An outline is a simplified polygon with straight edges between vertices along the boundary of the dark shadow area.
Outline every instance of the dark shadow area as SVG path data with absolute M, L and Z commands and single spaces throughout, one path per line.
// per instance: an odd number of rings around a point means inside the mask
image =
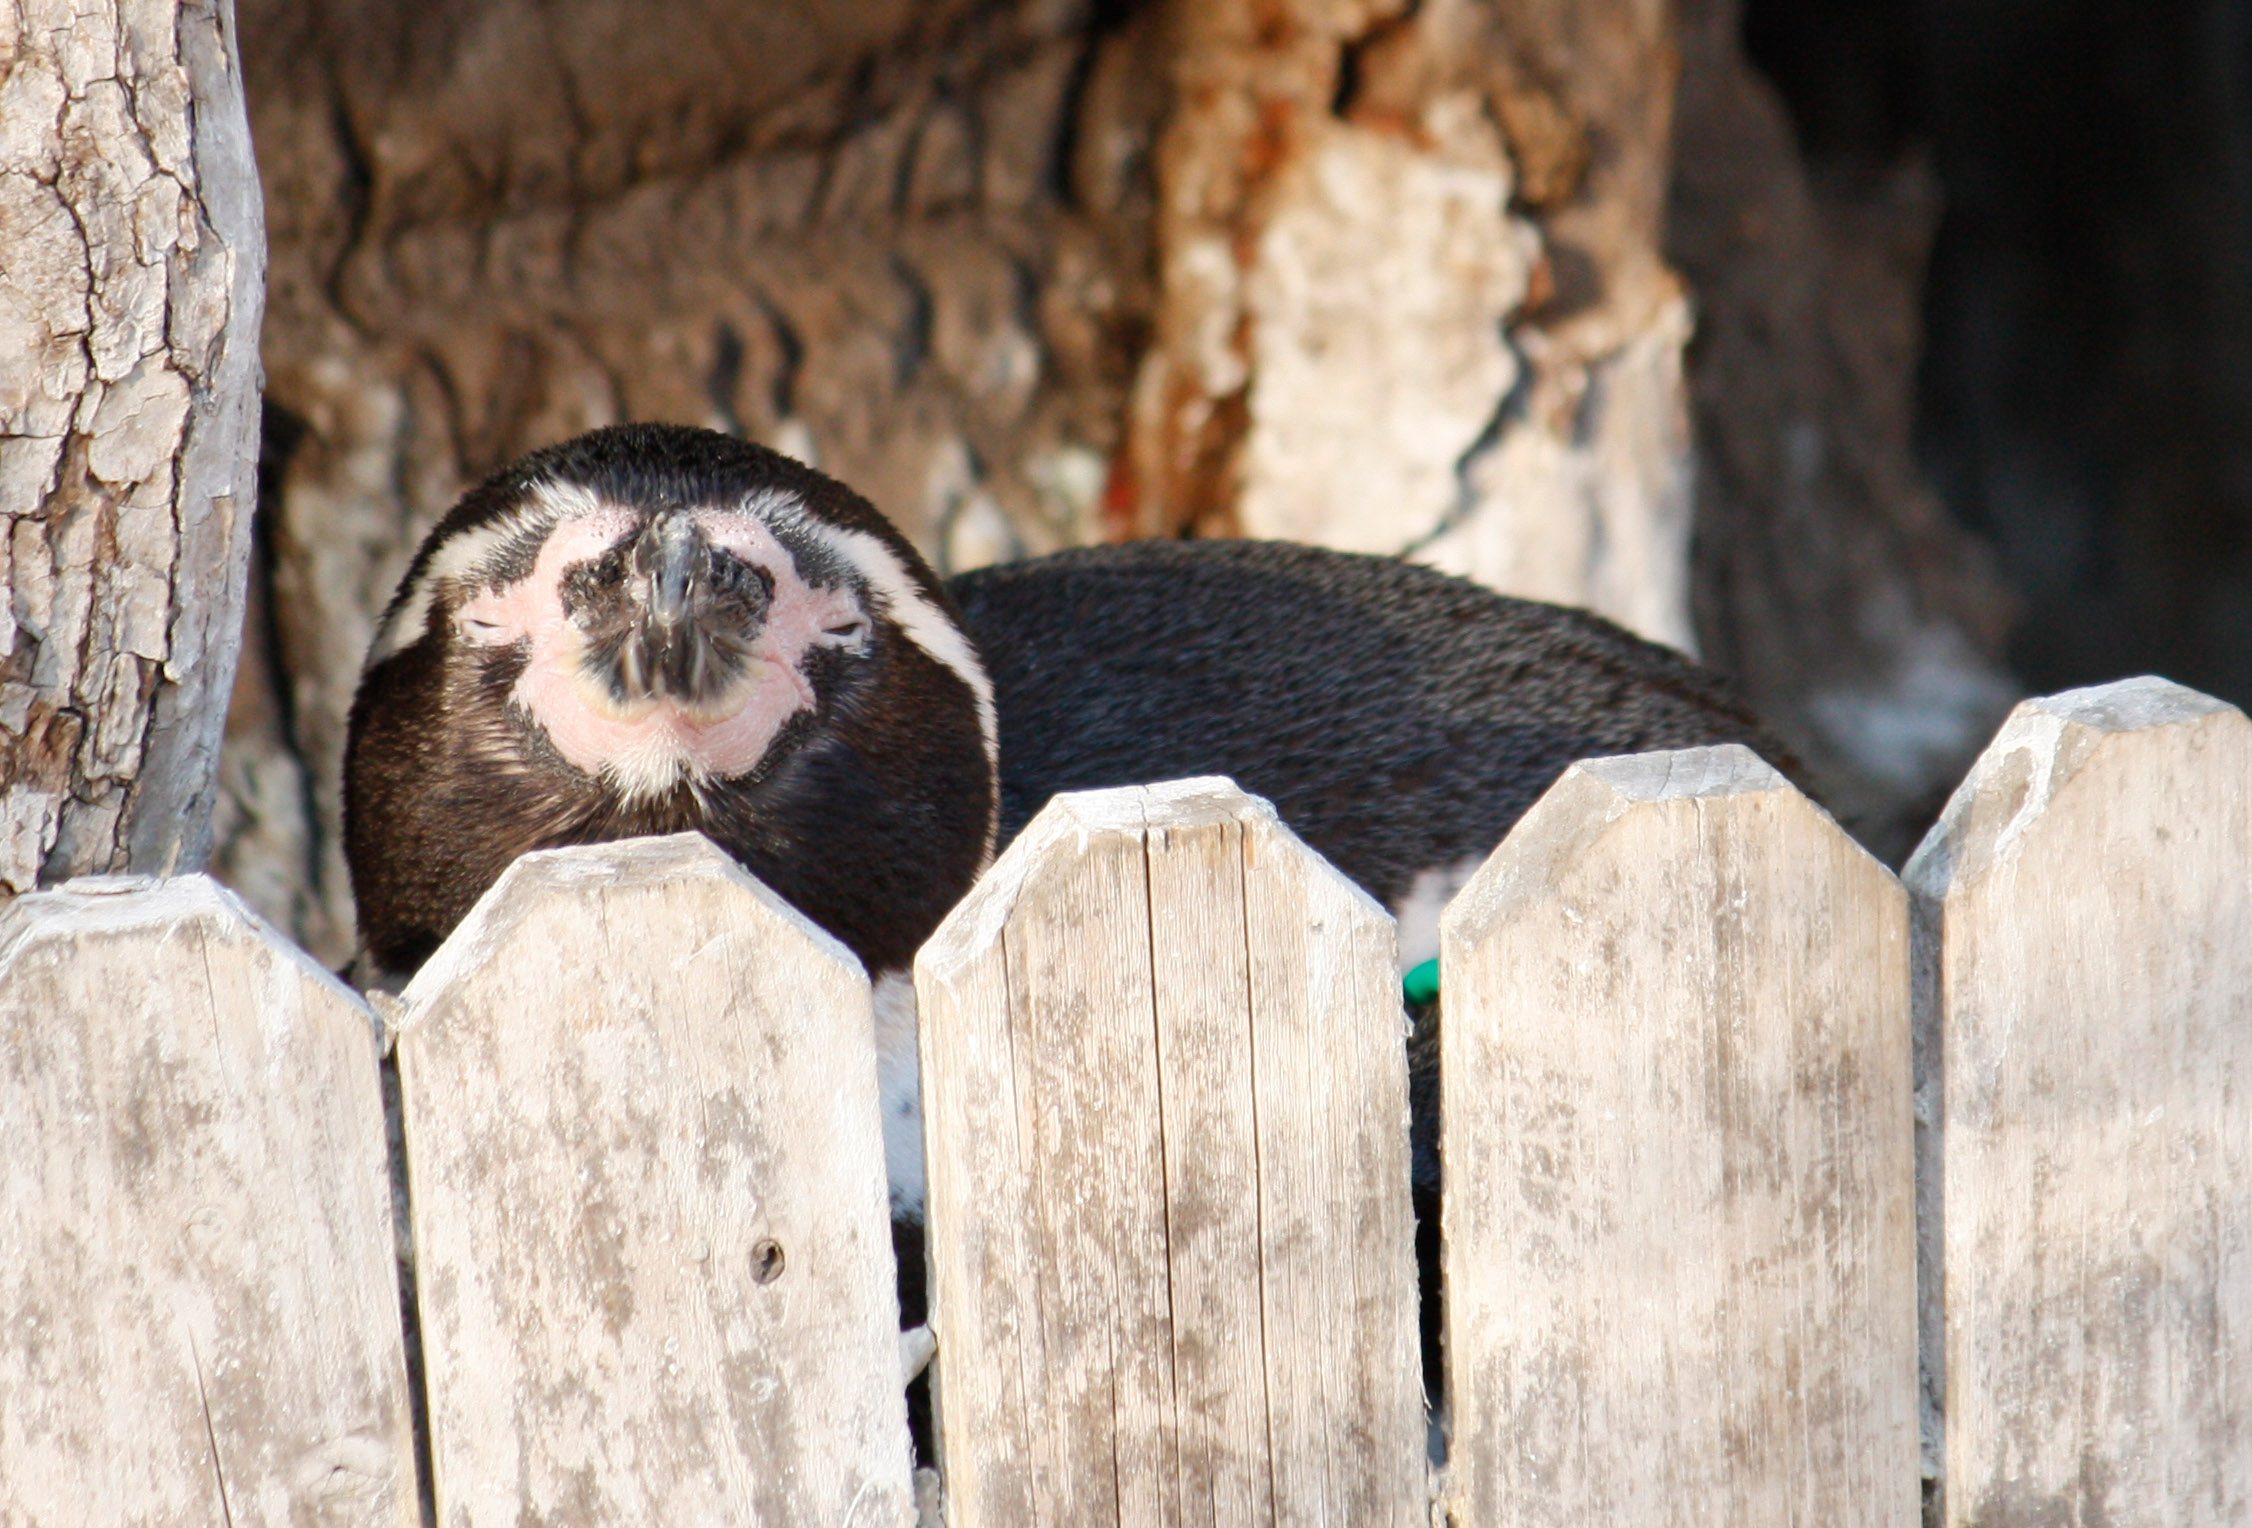
M 2153 671 L 2242 704 L 2252 701 L 2252 0 L 1921 0 L 1749 0 L 1744 21 L 1747 49 L 1786 99 L 1816 177 L 1870 176 L 1910 155 L 1926 157 L 1945 202 L 1929 272 L 1917 436 L 1922 465 L 1953 514 L 1992 542 L 1999 572 L 2021 602 L 2008 651 L 2013 667 L 2035 692 Z

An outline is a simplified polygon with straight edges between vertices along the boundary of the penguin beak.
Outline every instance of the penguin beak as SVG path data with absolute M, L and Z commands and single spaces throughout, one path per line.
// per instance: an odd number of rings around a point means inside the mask
M 578 662 L 581 674 L 610 707 L 632 710 L 669 699 L 705 720 L 731 713 L 743 703 L 742 681 L 758 666 L 755 654 L 772 603 L 772 576 L 708 540 L 691 510 L 668 509 L 655 514 L 637 534 L 567 575 L 562 598 L 570 620 L 585 636 Z
M 696 712 L 724 706 L 749 666 L 770 605 L 771 587 L 762 573 L 707 539 L 690 510 L 669 508 L 657 514 L 624 548 L 614 568 L 616 602 L 593 616 L 586 669 L 622 706 L 669 698 Z
M 641 631 L 627 658 L 651 693 L 693 701 L 706 699 L 709 646 L 703 624 L 713 553 L 691 515 L 681 510 L 668 510 L 658 515 L 635 542 L 630 557 L 632 585 L 642 609 Z
M 648 620 L 661 632 L 677 631 L 690 615 L 694 590 L 707 561 L 707 549 L 703 535 L 690 516 L 677 510 L 662 513 L 635 543 L 635 573 L 646 580 Z

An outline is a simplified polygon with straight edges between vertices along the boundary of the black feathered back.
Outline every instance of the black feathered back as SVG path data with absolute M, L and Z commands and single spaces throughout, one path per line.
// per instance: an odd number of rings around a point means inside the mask
M 1585 613 L 1505 597 L 1472 583 L 1398 560 L 1277 542 L 1176 540 L 1084 549 L 965 574 L 950 585 L 995 686 L 1001 744 L 1002 842 L 1010 840 L 1053 793 L 1218 773 L 1271 800 L 1297 834 L 1380 900 L 1396 905 L 1420 871 L 1486 854 L 1569 764 L 1582 758 L 1731 742 L 1745 743 L 1790 774 L 1796 763 L 1716 677 L 1678 654 Z

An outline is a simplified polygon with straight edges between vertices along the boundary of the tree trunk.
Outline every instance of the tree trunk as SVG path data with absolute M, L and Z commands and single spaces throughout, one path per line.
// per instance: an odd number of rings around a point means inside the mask
M 0 613 L 0 898 L 84 872 L 164 872 L 199 867 L 209 848 L 222 725 L 236 666 L 258 442 L 258 339 L 264 279 L 263 229 L 229 1 L 121 0 L 105 4 L 20 0 L 0 11 L 0 511 L 9 532 L 0 552 L 10 598 Z
M 948 570 L 1133 533 L 1289 536 L 1413 556 L 1511 592 L 1583 606 L 1736 669 L 1889 849 L 1947 749 L 1928 750 L 1905 786 L 1871 775 L 1815 724 L 1824 697 L 1886 675 L 1936 616 L 1917 557 L 1968 566 L 1942 538 L 1860 563 L 1819 551 L 1823 598 L 1776 603 L 1732 549 L 1797 534 L 1788 499 L 1742 492 L 1705 457 L 1766 418 L 1690 348 L 1698 324 L 1804 320 L 1737 301 L 1726 261 L 1686 285 L 1667 261 L 1690 163 L 1723 140 L 1707 111 L 1674 133 L 1679 70 L 1742 71 L 1731 36 L 1688 51 L 1674 6 L 1641 0 L 827 0 L 670 0 L 656 11 L 617 0 L 245 0 L 245 57 L 275 237 L 268 366 L 269 607 L 231 719 L 223 873 L 333 961 L 350 954 L 351 909 L 335 832 L 344 716 L 373 621 L 418 538 L 468 483 L 525 450 L 612 419 L 671 419 L 732 429 L 802 455 L 863 490 Z M 1896 435 L 1821 393 L 1838 433 L 1885 465 L 1848 513 L 1881 527 L 1928 512 Z M 1820 672 L 1747 645 L 1832 640 L 1840 591 L 1899 612 L 1901 640 L 1851 646 Z M 1803 200 L 1806 186 L 1786 136 L 1753 172 Z M 1825 337 L 1800 343 L 1798 380 L 1838 364 Z M 1868 361 L 1903 388 L 1913 348 Z M 1948 660 L 1992 682 L 1972 641 Z M 1845 290 L 1827 265 L 1806 276 L 1815 291 Z M 1743 186 L 1698 206 L 1742 210 Z
M 1161 287 L 1154 343 L 1141 368 L 1131 427 L 1130 530 L 1286 537 L 1417 558 L 1518 594 L 1592 608 L 1654 638 L 1693 650 L 1687 575 L 1691 469 L 1681 359 L 1690 326 L 1683 290 L 1659 258 L 1674 79 L 1670 13 L 1626 0 L 1291 1 L 1280 25 L 1268 0 L 1177 0 L 1170 57 L 1176 100 L 1158 158 Z

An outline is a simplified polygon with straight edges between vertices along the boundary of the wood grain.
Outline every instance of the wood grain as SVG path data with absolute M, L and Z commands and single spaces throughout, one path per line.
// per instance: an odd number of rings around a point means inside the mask
M 1907 1528 L 1917 1520 L 1912 1159 L 1906 898 L 1892 877 L 1751 752 L 1731 745 L 1574 765 L 1521 822 L 1442 918 L 1442 1054 L 1452 1507 L 1460 1524 L 1836 1524 Z
M 409 987 L 399 1041 L 439 1515 L 445 1523 L 911 1525 L 914 1515 L 868 983 L 850 954 L 700 837 L 684 835 L 527 855 L 509 871 Z
M 940 1446 L 951 1528 L 1083 1524 L 1424 1524 L 1427 1520 L 1408 1179 L 1405 1054 L 1390 919 L 1277 823 L 1270 808 L 1219 780 L 1057 797 L 927 945 L 917 965 L 931 1177 L 930 1222 Z
M 158 882 L 99 879 L 19 899 L 0 925 L 0 1341 L 0 1524 L 415 1525 L 417 1516 L 381 1104 L 370 1016 L 348 992 L 206 878 Z
M 1945 1521 L 1991 1528 L 2046 1524 L 2239 1524 L 2252 1515 L 2252 1405 L 2240 1377 L 2252 1369 L 2252 780 L 2252 727 L 2238 710 L 2159 679 L 2141 679 L 2024 703 L 2012 715 L 1909 866 L 1908 880 L 1934 947 L 1920 1021 L 1929 1099 L 1943 1127 L 1929 1175 L 1942 1186 L 1944 1347 L 1927 1353 L 1933 1389 L 1945 1397 Z

